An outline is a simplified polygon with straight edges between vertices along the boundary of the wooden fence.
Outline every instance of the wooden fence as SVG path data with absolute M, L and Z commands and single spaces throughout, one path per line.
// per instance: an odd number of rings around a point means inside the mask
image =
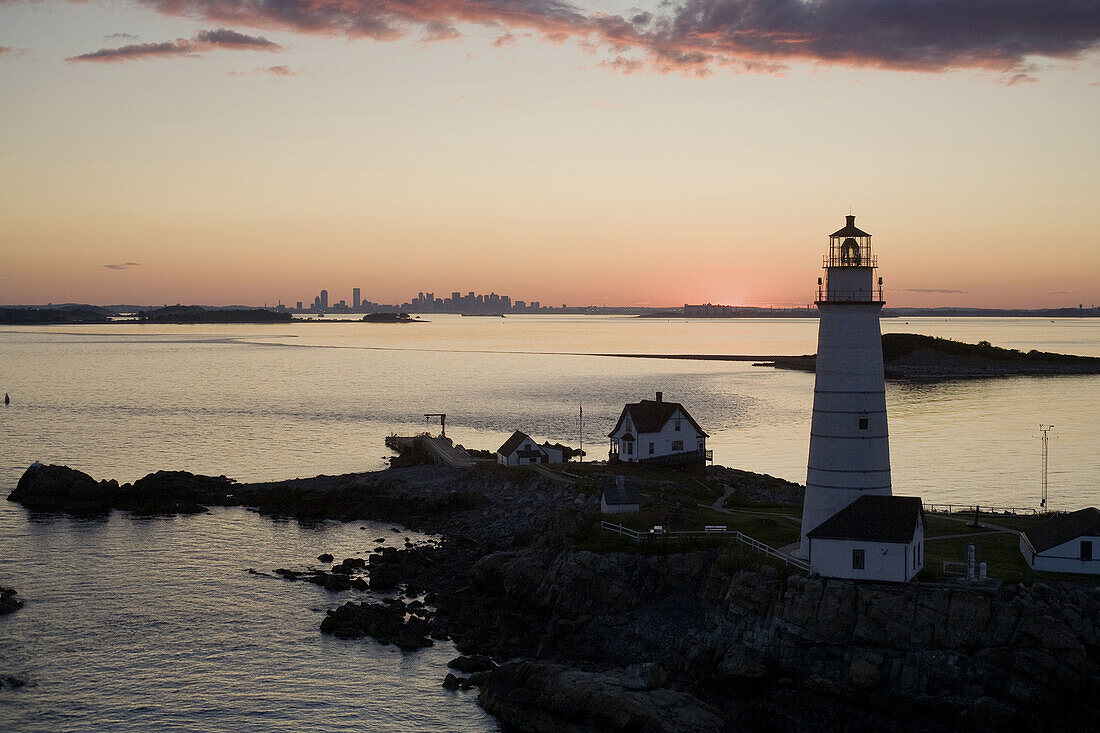
M 666 530 L 656 527 L 648 531 L 640 532 L 624 526 L 620 523 L 602 521 L 601 526 L 604 530 L 615 533 L 637 542 L 644 543 L 659 541 L 680 541 L 700 538 L 733 540 L 767 556 L 781 561 L 790 566 L 809 572 L 809 564 L 802 560 L 793 557 L 738 531 L 719 525 L 708 526 L 701 530 Z

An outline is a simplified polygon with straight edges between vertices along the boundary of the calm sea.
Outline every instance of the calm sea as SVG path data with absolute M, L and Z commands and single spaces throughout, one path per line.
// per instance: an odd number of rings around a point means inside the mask
M 667 320 L 614 317 L 515 316 L 502 319 L 432 316 L 426 324 L 297 323 L 273 326 L 85 326 L 10 328 L 0 331 L 0 392 L 10 392 L 13 404 L 0 411 L 0 493 L 7 494 L 32 460 L 67 464 L 101 477 L 130 481 L 157 469 L 182 469 L 254 481 L 381 468 L 386 434 L 424 430 L 424 413 L 447 412 L 447 433 L 465 446 L 496 449 L 514 429 L 576 445 L 580 439 L 578 408 L 584 404 L 584 444 L 591 458 L 606 457 L 606 436 L 624 404 L 663 391 L 667 399 L 683 402 L 710 435 L 717 463 L 804 481 L 814 376 L 751 366 L 747 363 L 627 359 L 578 354 L 645 353 L 804 354 L 816 350 L 816 320 Z M 245 570 L 303 565 L 322 551 L 362 556 L 380 535 L 402 540 L 389 526 L 277 523 L 238 509 L 185 518 L 80 520 L 31 514 L 0 501 L 0 585 L 14 585 L 28 601 L 26 608 L 0 620 L 0 672 L 28 679 L 26 688 L 0 691 L 0 729 L 11 730 L 360 730 L 496 730 L 468 693 L 446 693 L 438 686 L 454 650 L 442 645 L 407 656 L 367 641 L 342 643 L 317 631 L 323 612 L 346 599 L 318 588 L 250 575 Z M 1067 510 L 1100 503 L 1100 376 L 964 381 L 930 385 L 890 384 L 887 393 L 895 493 L 921 495 L 926 501 L 1036 506 L 1040 488 L 1039 423 L 1055 424 L 1050 445 L 1050 505 Z M 1100 321 L 1093 319 L 914 319 L 883 321 L 883 328 L 1007 346 L 1100 356 Z

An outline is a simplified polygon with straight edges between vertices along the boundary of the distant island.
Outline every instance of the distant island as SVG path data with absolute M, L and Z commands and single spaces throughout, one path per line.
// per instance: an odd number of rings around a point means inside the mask
M 0 324 L 15 325 L 74 324 L 91 323 L 107 323 L 114 312 L 102 307 L 82 305 L 66 305 L 54 307 L 0 307 Z
M 935 317 L 942 318 L 975 317 L 1035 317 L 1039 318 L 1100 317 L 1100 307 L 1086 307 L 1082 305 L 1076 308 L 1008 309 L 962 307 L 933 307 L 929 308 L 909 307 L 884 308 L 881 313 L 883 318 Z M 810 305 L 791 307 L 733 306 L 706 303 L 697 305 L 686 304 L 681 308 L 651 309 L 637 316 L 644 318 L 817 318 L 819 314 L 816 308 Z
M 363 316 L 359 321 L 373 323 L 422 323 L 426 321 L 411 318 L 408 313 L 394 313 L 372 313 Z
M 1033 350 L 1027 352 L 993 346 L 987 341 L 971 344 L 948 339 L 908 333 L 889 333 L 882 336 L 884 370 L 887 378 L 906 380 L 938 380 L 1009 376 L 1031 376 L 1100 374 L 1100 358 L 1044 352 Z M 778 368 L 814 372 L 816 365 L 816 355 L 763 359 L 761 364 Z
M 293 319 L 290 313 L 273 311 L 265 309 L 210 309 L 200 306 L 185 306 L 178 305 L 137 312 L 137 322 L 150 323 L 191 324 L 210 323 L 288 323 Z

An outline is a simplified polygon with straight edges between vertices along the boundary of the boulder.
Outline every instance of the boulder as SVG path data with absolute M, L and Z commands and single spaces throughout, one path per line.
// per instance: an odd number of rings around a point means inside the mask
M 317 558 L 318 561 L 324 563 L 330 563 L 334 561 L 334 556 L 330 553 L 321 553 Z
M 394 644 L 405 652 L 432 645 L 433 641 L 429 637 L 432 623 L 423 616 L 409 615 L 405 603 L 391 599 L 397 602 L 385 603 L 367 603 L 349 602 L 336 609 L 329 610 L 320 627 L 321 632 L 345 639 L 353 639 L 368 636 L 383 644 Z
M 495 666 L 491 658 L 484 655 L 472 655 L 468 656 L 460 656 L 450 661 L 447 666 L 460 672 L 465 674 L 469 674 L 487 671 L 493 669 Z
M 662 665 L 654 663 L 640 663 L 630 665 L 625 668 L 621 676 L 621 685 L 628 690 L 653 690 L 663 686 L 667 681 L 667 673 Z
M 17 598 L 17 592 L 14 588 L 0 587 L 0 615 L 4 615 L 9 614 L 23 607 L 23 601 Z

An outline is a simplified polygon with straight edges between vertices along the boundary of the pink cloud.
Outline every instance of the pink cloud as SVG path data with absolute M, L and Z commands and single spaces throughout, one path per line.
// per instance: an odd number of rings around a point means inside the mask
M 219 28 L 215 30 L 199 30 L 189 39 L 178 38 L 173 41 L 150 43 L 130 44 L 114 48 L 106 48 L 68 58 L 69 62 L 100 62 L 111 63 L 132 60 L 162 57 L 197 56 L 201 52 L 217 48 L 224 48 L 238 50 L 253 50 L 276 51 L 282 50 L 281 46 L 263 37 L 250 36 L 225 28 Z

